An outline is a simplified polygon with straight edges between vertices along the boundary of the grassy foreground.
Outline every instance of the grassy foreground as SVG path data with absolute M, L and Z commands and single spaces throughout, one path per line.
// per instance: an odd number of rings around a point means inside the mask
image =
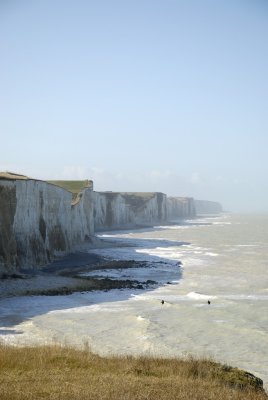
M 7 347 L 2 345 L 0 349 L 0 400 L 29 400 L 46 399 L 83 400 L 91 399 L 114 400 L 142 399 L 171 400 L 176 399 L 195 400 L 208 399 L 226 400 L 230 399 L 257 400 L 268 399 L 259 386 L 262 382 L 251 375 L 239 370 L 221 365 L 208 360 L 200 360 L 190 359 L 186 361 L 174 359 L 119 357 L 102 358 L 86 350 L 80 351 L 70 348 L 55 346 L 49 346 L 26 348 Z

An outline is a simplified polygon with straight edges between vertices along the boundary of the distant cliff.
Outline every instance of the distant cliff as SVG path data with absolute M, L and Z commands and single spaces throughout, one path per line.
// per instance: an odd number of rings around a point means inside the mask
M 150 226 L 195 216 L 195 204 L 193 198 L 181 197 L 169 197 L 159 192 L 129 193 L 121 192 L 93 192 L 93 181 L 52 181 L 48 182 L 32 179 L 21 175 L 9 173 L 0 173 L 0 274 L 7 273 L 23 268 L 37 268 L 49 262 L 58 255 L 73 251 L 86 242 L 92 239 L 96 231 L 133 228 L 140 226 Z
M 140 225 L 150 225 L 160 223 L 167 220 L 166 195 L 162 193 L 153 192 L 153 193 L 129 193 L 105 192 L 94 192 L 94 220 L 95 230 L 97 231 L 109 229 L 116 229 L 139 226 Z
M 208 214 L 218 214 L 222 212 L 223 211 L 222 206 L 219 202 L 210 201 L 204 200 L 194 200 L 194 202 L 196 210 L 197 215 Z

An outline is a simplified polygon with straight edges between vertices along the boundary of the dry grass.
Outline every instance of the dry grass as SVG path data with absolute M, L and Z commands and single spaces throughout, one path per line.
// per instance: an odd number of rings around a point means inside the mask
M 108 399 L 125 400 L 132 399 L 161 400 L 165 399 L 172 400 L 176 399 L 199 400 L 204 399 L 226 400 L 230 399 L 257 400 L 267 399 L 265 393 L 254 389 L 254 382 L 250 383 L 250 377 L 241 371 L 225 367 L 208 360 L 200 360 L 190 359 L 186 361 L 172 359 L 120 357 L 101 358 L 87 350 L 82 351 L 56 346 L 47 346 L 35 348 L 19 348 L 0 346 L 0 400 L 28 400 L 47 399 L 54 400 L 62 399 L 67 400 Z
M 4 172 L 0 172 L 0 181 L 1 179 L 10 180 L 26 180 L 31 179 L 23 175 L 7 171 Z

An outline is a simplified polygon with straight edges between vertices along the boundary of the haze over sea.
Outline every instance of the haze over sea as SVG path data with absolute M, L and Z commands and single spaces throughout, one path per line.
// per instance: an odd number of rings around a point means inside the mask
M 160 355 L 171 357 L 189 354 L 211 356 L 218 360 L 247 370 L 262 378 L 267 390 L 268 384 L 268 280 L 267 274 L 268 260 L 268 215 L 225 215 L 190 221 L 184 225 L 165 226 L 133 231 L 116 232 L 100 235 L 104 237 L 111 236 L 117 241 L 121 241 L 130 246 L 94 251 L 115 259 L 131 259 L 151 261 L 146 268 L 98 271 L 98 275 L 144 280 L 151 279 L 160 283 L 149 290 L 112 290 L 108 292 L 92 292 L 53 297 L 41 296 L 7 298 L 0 301 L 0 336 L 4 342 L 21 344 L 58 342 L 81 346 L 88 344 L 94 352 L 102 354 L 137 354 Z M 178 266 L 178 261 L 182 261 L 182 267 Z M 162 299 L 166 302 L 161 304 Z

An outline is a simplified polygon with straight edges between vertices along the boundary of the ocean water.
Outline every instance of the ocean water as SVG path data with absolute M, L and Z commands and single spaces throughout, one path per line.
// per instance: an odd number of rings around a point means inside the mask
M 147 267 L 106 271 L 94 271 L 90 275 L 107 276 L 122 279 L 155 280 L 158 284 L 144 290 L 114 290 L 107 292 L 76 293 L 72 295 L 51 297 L 37 296 L 18 298 L 8 298 L 0 300 L 0 341 L 22 345 L 57 342 L 74 345 L 91 347 L 93 351 L 103 354 L 141 354 L 171 357 L 193 355 L 212 357 L 218 361 L 245 369 L 261 377 L 268 389 L 268 215 L 223 215 L 218 217 L 204 218 L 176 225 L 156 227 L 142 230 L 117 232 L 99 235 L 123 243 L 125 247 L 117 247 L 94 251 L 112 259 L 147 261 Z

